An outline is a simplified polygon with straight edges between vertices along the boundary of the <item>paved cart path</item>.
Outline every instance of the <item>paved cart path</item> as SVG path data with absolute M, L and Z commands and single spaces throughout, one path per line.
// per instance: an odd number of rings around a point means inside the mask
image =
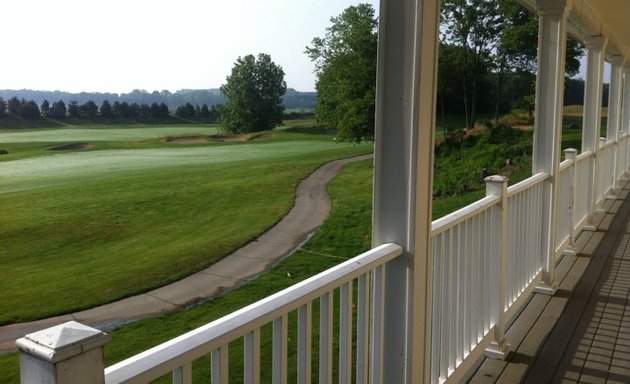
M 292 253 L 304 243 L 317 228 L 321 226 L 330 213 L 331 203 L 325 187 L 340 171 L 343 166 L 351 162 L 370 159 L 372 154 L 329 162 L 322 166 L 300 183 L 297 188 L 294 206 L 282 220 L 255 240 L 230 254 L 218 262 L 203 270 L 176 282 L 145 293 L 93 308 L 65 315 L 24 323 L 13 324 L 0 327 L 0 353 L 15 351 L 15 340 L 29 333 L 72 320 L 101 329 L 109 329 L 126 322 L 156 316 L 200 303 L 240 285 L 265 271 L 280 260 Z

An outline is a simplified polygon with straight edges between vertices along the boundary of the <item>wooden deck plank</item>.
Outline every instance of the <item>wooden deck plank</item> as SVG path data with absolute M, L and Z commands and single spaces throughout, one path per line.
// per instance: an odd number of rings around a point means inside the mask
M 536 358 L 526 378 L 523 383 L 544 383 L 565 378 L 564 372 L 570 371 L 573 378 L 583 359 L 584 363 L 579 381 L 588 382 L 605 382 L 607 378 L 602 372 L 608 372 L 612 358 L 611 352 L 616 332 L 609 328 L 615 326 L 611 324 L 601 324 L 601 319 L 608 304 L 600 301 L 600 291 L 607 283 L 613 261 L 618 249 L 622 242 L 630 209 L 630 199 L 620 207 L 619 212 L 610 222 L 609 229 L 590 261 L 588 268 L 573 291 L 565 309 Z M 589 351 L 568 350 L 568 346 L 575 346 L 575 338 L 584 340 L 577 345 L 585 345 L 590 341 Z M 575 358 L 567 362 L 566 355 L 570 355 Z M 590 327 L 585 328 L 579 324 L 589 323 Z M 595 330 L 595 334 L 591 337 L 589 330 Z M 597 324 L 597 329 L 594 328 L 594 320 Z M 581 335 L 580 330 L 584 331 Z
M 630 232 L 630 201 L 618 200 L 628 196 L 628 189 L 622 189 L 617 195 L 617 199 L 606 200 L 602 206 L 615 212 L 599 211 L 593 221 L 598 231 L 584 231 L 578 236 L 574 247 L 579 256 L 564 255 L 556 267 L 556 277 L 560 284 L 558 293 L 553 297 L 535 294 L 507 331 L 506 338 L 514 350 L 507 361 L 484 359 L 477 364 L 478 368 L 468 381 L 475 384 L 500 383 L 544 383 L 549 382 L 566 383 L 603 383 L 630 382 L 630 308 L 625 312 L 630 292 L 630 244 L 630 235 L 623 235 Z M 613 262 L 617 268 L 614 279 L 607 279 Z M 603 302 L 598 301 L 600 294 L 606 295 L 607 299 Z M 620 260 L 628 252 L 627 261 Z

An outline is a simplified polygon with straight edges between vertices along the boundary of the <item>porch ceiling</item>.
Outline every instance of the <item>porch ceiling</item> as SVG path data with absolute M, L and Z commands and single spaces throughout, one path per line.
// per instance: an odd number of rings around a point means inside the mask
M 569 6 L 570 11 L 569 16 L 569 32 L 577 38 L 581 40 L 591 36 L 605 35 L 608 39 L 608 56 L 619 54 L 630 60 L 630 0 L 566 0 Z M 536 9 L 536 5 L 541 3 L 563 1 L 561 0 L 515 0 L 530 9 Z
M 606 26 L 604 30 L 609 32 L 613 36 L 619 52 L 628 59 L 630 59 L 630 1 L 626 0 L 588 0 L 594 12 L 603 22 Z M 584 0 L 574 1 L 574 7 L 580 7 Z

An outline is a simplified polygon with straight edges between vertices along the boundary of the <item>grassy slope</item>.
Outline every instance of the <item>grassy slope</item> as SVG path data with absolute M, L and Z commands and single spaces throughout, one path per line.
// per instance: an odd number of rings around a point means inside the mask
M 324 225 L 303 248 L 309 251 L 299 251 L 256 279 L 233 291 L 193 309 L 127 325 L 111 332 L 112 341 L 107 345 L 105 355 L 107 366 L 224 315 L 326 269 L 369 248 L 370 244 L 371 210 L 371 182 L 372 168 L 370 160 L 345 166 L 339 177 L 332 181 L 328 188 L 332 198 L 333 209 L 331 215 Z M 19 382 L 19 367 L 17 354 L 0 356 L 0 371 L 6 383 Z M 196 364 L 194 382 L 208 382 L 206 360 Z M 238 345 L 234 345 L 230 348 L 233 364 L 243 364 Z M 270 366 L 269 353 L 263 353 L 262 367 Z M 268 350 L 270 345 L 268 337 L 263 337 L 263 350 Z M 263 377 L 262 382 L 270 382 L 270 377 Z M 289 348 L 295 348 L 295 342 L 290 342 Z M 231 382 L 239 382 L 238 378 L 232 378 Z M 262 369 L 263 375 L 271 369 Z M 329 255 L 322 256 L 312 252 Z M 314 361 L 314 369 L 318 367 Z
M 288 134 L 277 141 L 216 146 L 118 151 L 92 151 L 26 159 L 18 161 L 0 163 L 0 175 L 15 174 L 10 180 L 0 180 L 0 205 L 6 207 L 0 221 L 3 232 L 3 251 L 0 255 L 0 293 L 0 323 L 29 320 L 92 306 L 143 291 L 175 280 L 206 266 L 255 237 L 282 217 L 292 205 L 295 185 L 321 164 L 334 159 L 370 152 L 369 145 L 336 145 L 327 137 Z

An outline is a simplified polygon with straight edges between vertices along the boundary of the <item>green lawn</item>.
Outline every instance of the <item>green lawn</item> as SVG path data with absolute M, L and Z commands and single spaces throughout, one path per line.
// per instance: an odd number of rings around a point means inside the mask
M 202 125 L 162 126 L 151 126 L 123 125 L 114 127 L 110 126 L 96 126 L 67 128 L 40 130 L 19 130 L 7 131 L 0 133 L 0 146 L 5 143 L 22 143 L 49 142 L 53 143 L 85 141 L 89 142 L 94 141 L 134 141 L 168 137 L 169 136 L 190 135 L 213 135 L 219 132 L 219 125 Z
M 116 150 L 96 150 L 32 157 L 19 160 L 0 162 L 0 206 L 4 207 L 0 219 L 3 251 L 0 255 L 0 324 L 25 321 L 94 306 L 163 285 L 206 267 L 258 235 L 278 221 L 292 207 L 296 184 L 323 163 L 336 159 L 371 152 L 371 145 L 335 144 L 329 137 L 279 132 L 278 138 L 267 141 L 186 147 Z
M 302 249 L 267 272 L 256 279 L 229 293 L 192 309 L 138 322 L 123 326 L 111 332 L 112 340 L 107 346 L 105 352 L 106 365 L 110 365 L 121 360 L 211 321 L 331 267 L 368 249 L 371 241 L 371 200 L 372 164 L 370 160 L 347 165 L 339 176 L 330 183 L 328 189 L 331 196 L 333 208 L 330 217 Z M 19 383 L 19 366 L 17 354 L 0 356 L 0 371 L 6 383 Z M 195 364 L 194 375 L 194 382 L 208 382 L 208 372 L 207 357 Z M 232 372 L 238 372 L 238 367 L 242 365 L 241 342 L 230 346 L 231 359 L 233 366 Z M 264 368 L 270 366 L 270 353 L 263 353 L 261 362 L 263 375 L 268 375 L 271 370 Z M 262 351 L 270 349 L 269 331 L 265 328 L 262 343 Z M 291 336 L 294 341 L 289 343 L 290 356 L 294 355 L 295 337 Z M 262 382 L 270 382 L 270 376 L 263 376 Z M 234 375 L 229 382 L 241 382 Z M 292 322 L 290 334 L 294 334 L 294 322 Z M 316 355 L 313 368 L 317 368 Z

